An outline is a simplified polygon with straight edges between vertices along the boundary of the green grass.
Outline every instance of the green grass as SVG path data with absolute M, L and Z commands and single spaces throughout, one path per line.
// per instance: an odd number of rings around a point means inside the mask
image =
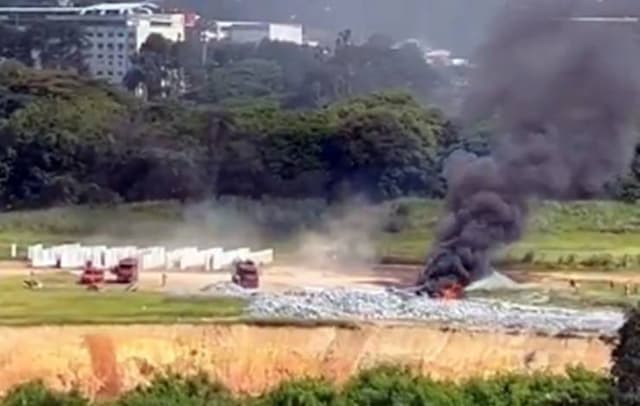
M 598 282 L 589 283 L 582 282 L 579 290 L 565 289 L 545 289 L 544 286 L 529 290 L 477 291 L 467 293 L 472 297 L 484 297 L 494 299 L 500 299 L 512 302 L 534 305 L 544 305 L 555 306 L 579 309 L 592 308 L 607 308 L 611 309 L 624 308 L 635 305 L 640 301 L 640 294 L 632 292 L 629 296 L 625 296 L 623 289 L 619 286 L 612 291 L 607 284 Z
M 155 243 L 168 244 L 178 242 L 209 244 L 222 242 L 276 247 L 279 258 L 288 258 L 300 241 L 298 232 L 271 232 L 273 226 L 298 231 L 313 228 L 309 221 L 329 212 L 315 201 L 254 203 L 239 200 L 231 202 L 235 207 L 231 215 L 228 207 L 222 212 L 214 212 L 198 218 L 175 202 L 159 202 L 95 208 L 81 207 L 58 208 L 38 211 L 11 212 L 0 214 L 0 258 L 7 258 L 11 242 L 19 243 L 22 255 L 27 244 L 38 242 L 51 244 L 71 241 L 145 245 Z M 605 202 L 572 202 L 568 203 L 542 203 L 532 207 L 525 238 L 516 244 L 502 249 L 498 256 L 504 261 L 538 269 L 640 269 L 640 205 Z M 362 238 L 372 238 L 378 258 L 399 262 L 422 263 L 433 237 L 433 231 L 443 210 L 441 202 L 416 199 L 405 199 L 378 206 L 371 219 L 381 223 L 378 232 L 362 231 Z M 304 221 L 304 227 L 290 225 Z M 349 228 L 348 232 L 357 234 L 358 230 Z
M 640 268 L 640 205 L 625 204 L 612 202 L 573 202 L 569 203 L 544 203 L 532 208 L 523 240 L 509 247 L 505 247 L 498 255 L 506 261 L 520 264 L 526 255 L 533 256 L 532 260 L 525 260 L 530 268 L 563 269 L 568 268 L 575 269 Z M 430 202 L 411 201 L 405 204 L 409 207 L 409 215 L 405 221 L 409 225 L 395 233 L 383 233 L 378 241 L 378 250 L 382 255 L 414 262 L 422 262 L 430 241 L 432 241 L 434 227 L 442 209 L 437 203 Z M 626 255 L 626 264 L 620 264 Z M 605 257 L 609 258 L 604 261 L 596 261 Z
M 120 287 L 98 292 L 87 291 L 84 287 L 75 284 L 75 278 L 65 272 L 47 275 L 39 275 L 38 279 L 43 283 L 43 288 L 38 290 L 25 289 L 22 285 L 23 278 L 9 277 L 0 279 L 0 325 L 123 323 L 187 323 L 236 318 L 242 315 L 244 304 L 243 300 L 227 298 L 170 298 L 160 293 L 150 292 L 126 292 Z

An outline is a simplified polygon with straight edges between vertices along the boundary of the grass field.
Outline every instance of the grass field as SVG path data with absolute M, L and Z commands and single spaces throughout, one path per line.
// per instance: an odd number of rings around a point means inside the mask
M 126 292 L 121 288 L 98 292 L 92 292 L 76 285 L 74 276 L 63 273 L 37 276 L 43 285 L 42 289 L 34 290 L 25 289 L 22 285 L 23 278 L 17 277 L 0 278 L 0 325 L 70 324 L 79 323 L 171 323 L 180 322 L 184 323 L 226 319 L 241 316 L 245 304 L 242 300 L 226 298 L 169 298 L 160 293 L 146 292 Z
M 640 268 L 640 206 L 610 202 L 573 202 L 571 203 L 542 203 L 532 208 L 525 236 L 523 240 L 499 252 L 498 257 L 514 266 L 523 266 L 528 268 L 557 269 L 592 269 L 605 270 L 625 268 Z M 397 233 L 383 233 L 380 240 L 379 249 L 382 255 L 405 260 L 421 260 L 425 254 L 427 246 L 426 242 L 431 240 L 434 227 L 442 209 L 437 203 L 413 201 L 404 203 L 410 207 L 405 222 L 409 225 Z
M 23 254 L 27 244 L 35 243 L 88 242 L 112 244 L 206 244 L 270 246 L 277 248 L 278 257 L 282 258 L 294 251 L 300 239 L 300 232 L 312 230 L 320 224 L 322 218 L 334 218 L 329 209 L 315 202 L 290 202 L 248 203 L 244 201 L 234 201 L 232 210 L 227 206 L 209 210 L 186 208 L 174 202 L 150 203 L 97 208 L 79 207 L 4 213 L 0 215 L 0 258 L 8 256 L 10 243 L 19 243 Z M 522 241 L 499 252 L 498 257 L 512 266 L 541 269 L 595 269 L 599 270 L 640 268 L 640 205 L 605 202 L 574 202 L 570 203 L 542 203 L 532 208 L 526 235 Z M 432 238 L 433 231 L 442 210 L 441 202 L 414 199 L 397 201 L 374 207 L 367 215 L 376 221 L 373 230 L 368 223 L 362 230 L 349 226 L 343 230 L 358 238 L 371 239 L 378 257 L 393 262 L 422 263 Z

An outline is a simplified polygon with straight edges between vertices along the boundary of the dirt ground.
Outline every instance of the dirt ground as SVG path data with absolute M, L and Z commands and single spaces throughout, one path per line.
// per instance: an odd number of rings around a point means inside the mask
M 407 287 L 414 282 L 421 268 L 416 266 L 386 265 L 382 266 L 299 266 L 286 264 L 267 267 L 261 270 L 261 290 L 272 291 L 282 291 L 305 287 L 346 287 L 368 289 L 384 286 Z M 502 271 L 507 275 L 517 281 L 538 284 L 556 289 L 570 289 L 569 281 L 597 283 L 640 284 L 640 273 L 627 271 L 549 271 Z M 145 271 L 140 274 L 139 287 L 146 290 L 197 290 L 213 283 L 229 281 L 231 277 L 230 272 L 177 271 Z M 53 272 L 58 270 L 52 269 L 41 269 L 33 270 L 23 261 L 0 261 L 0 277 L 28 275 L 31 270 L 36 274 L 43 272 Z M 162 274 L 167 274 L 167 286 L 162 287 Z
M 269 291 L 281 291 L 294 289 L 302 287 L 331 287 L 376 288 L 383 286 L 409 286 L 417 276 L 418 268 L 410 267 L 379 267 L 369 268 L 361 266 L 348 267 L 307 267 L 279 265 L 265 268 L 261 270 L 261 289 Z M 216 282 L 230 281 L 231 276 L 229 272 L 173 271 L 145 271 L 140 273 L 139 287 L 146 290 L 196 290 Z M 24 262 L 12 261 L 0 262 L 0 278 L 10 276 L 27 276 L 32 270 L 35 275 L 39 273 L 58 271 L 54 269 L 37 269 L 33 270 Z M 166 287 L 162 287 L 162 274 L 167 274 Z
M 157 373 L 169 369 L 187 374 L 203 371 L 220 380 L 236 392 L 258 393 L 290 377 L 313 376 L 322 377 L 342 383 L 360 369 L 384 362 L 407 364 L 435 378 L 456 378 L 489 375 L 499 372 L 543 370 L 561 372 L 569 365 L 579 363 L 591 370 L 607 370 L 610 360 L 610 344 L 595 337 L 553 337 L 495 332 L 456 331 L 423 324 L 392 325 L 363 323 L 356 328 L 332 326 L 259 326 L 247 324 L 182 325 L 78 326 L 0 327 L 0 395 L 15 385 L 39 378 L 52 388 L 66 390 L 77 388 L 90 396 L 114 396 L 149 380 Z M 308 286 L 328 287 L 339 286 L 370 288 L 388 285 L 407 286 L 415 280 L 420 268 L 403 266 L 365 267 L 348 267 L 338 269 L 278 265 L 262 270 L 262 290 L 285 290 Z M 142 272 L 139 286 L 146 290 L 196 290 L 214 282 L 231 280 L 228 272 L 212 273 L 167 271 L 167 287 L 161 288 L 162 272 Z M 0 262 L 0 277 L 28 275 L 31 271 L 24 262 Z M 559 284 L 566 283 L 567 274 L 541 273 L 533 278 L 551 278 Z M 636 275 L 601 273 L 600 278 L 633 277 L 640 280 Z M 584 273 L 575 277 L 596 278 L 597 273 Z M 37 273 L 57 270 L 38 270 Z

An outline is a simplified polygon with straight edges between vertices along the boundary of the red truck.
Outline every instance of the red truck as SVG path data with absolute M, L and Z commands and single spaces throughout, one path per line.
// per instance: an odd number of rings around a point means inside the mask
M 235 263 L 234 270 L 232 277 L 232 282 L 246 289 L 257 289 L 259 286 L 259 273 L 257 267 L 254 262 L 249 260 L 239 261 Z

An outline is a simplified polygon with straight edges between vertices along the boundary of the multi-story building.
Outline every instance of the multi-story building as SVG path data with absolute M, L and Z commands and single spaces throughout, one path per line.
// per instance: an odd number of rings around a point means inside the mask
M 303 35 L 303 27 L 299 24 L 271 23 L 267 22 L 234 21 L 211 21 L 208 25 L 208 29 L 204 30 L 202 34 L 205 41 L 214 40 L 227 40 L 238 43 L 259 42 L 264 39 L 275 41 L 289 42 L 302 45 L 304 40 Z
M 176 42 L 185 39 L 185 15 L 180 13 L 164 14 L 154 3 L 112 3 L 110 4 L 100 4 L 84 7 L 0 7 L 0 23 L 22 26 L 45 21 L 66 21 L 80 24 L 84 29 L 89 43 L 85 53 L 86 63 L 93 76 L 115 84 L 120 84 L 131 66 L 131 58 L 151 34 L 158 34 L 169 40 Z

